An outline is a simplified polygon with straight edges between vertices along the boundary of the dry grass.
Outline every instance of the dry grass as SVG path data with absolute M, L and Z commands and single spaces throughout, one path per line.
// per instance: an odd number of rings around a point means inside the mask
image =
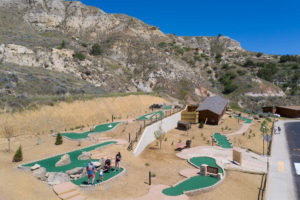
M 111 121 L 112 115 L 118 118 L 115 120 L 134 118 L 148 112 L 149 104 L 166 102 L 165 100 L 159 97 L 144 95 L 139 96 L 131 95 L 132 96 L 120 97 L 115 97 L 101 98 L 85 101 L 77 101 L 70 103 L 61 103 L 54 107 L 48 106 L 43 107 L 39 110 L 22 112 L 13 115 L 5 114 L 0 115 L 0 122 L 7 124 L 14 127 L 14 131 L 16 135 L 33 135 L 60 131 L 69 130 L 78 126 L 90 126 Z
M 260 121 L 254 120 L 254 121 L 250 128 L 242 135 L 238 135 L 230 137 L 231 141 L 232 142 L 234 146 L 242 147 L 243 148 L 248 149 L 259 154 L 262 154 L 263 152 L 263 136 L 261 130 L 260 132 L 261 123 Z M 265 140 L 264 145 L 264 151 L 265 155 L 267 152 L 268 144 Z M 268 127 L 270 131 L 271 129 L 272 123 L 270 122 L 267 123 L 267 129 Z M 263 120 L 264 119 L 260 120 L 263 121 Z M 270 134 L 270 132 L 267 133 Z

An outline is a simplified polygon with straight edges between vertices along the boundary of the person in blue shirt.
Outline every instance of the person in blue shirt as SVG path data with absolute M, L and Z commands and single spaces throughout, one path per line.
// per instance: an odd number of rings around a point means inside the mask
M 95 176 L 96 172 L 95 167 L 91 161 L 86 168 L 88 176 L 88 184 L 90 184 L 90 178 L 92 178 L 92 184 L 94 184 Z

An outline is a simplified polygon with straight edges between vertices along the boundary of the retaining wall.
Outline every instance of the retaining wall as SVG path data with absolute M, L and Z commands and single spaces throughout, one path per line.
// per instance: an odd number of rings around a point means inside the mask
M 137 156 L 151 143 L 156 140 L 154 133 L 154 132 L 158 130 L 160 126 L 164 132 L 167 132 L 177 127 L 177 123 L 180 119 L 181 121 L 181 112 L 177 112 L 179 113 L 174 114 L 159 121 L 145 128 L 143 133 L 133 153 L 134 153 L 135 156 Z

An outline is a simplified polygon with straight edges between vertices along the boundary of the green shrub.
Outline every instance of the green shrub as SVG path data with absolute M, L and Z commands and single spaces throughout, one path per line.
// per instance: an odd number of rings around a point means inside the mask
M 66 46 L 66 44 L 64 40 L 62 40 L 62 42 L 58 48 L 59 49 L 64 49 Z
M 246 71 L 242 70 L 237 70 L 237 73 L 241 76 L 245 75 L 246 73 Z
M 104 52 L 103 51 L 101 48 L 99 44 L 94 44 L 92 47 L 91 51 L 90 52 L 91 55 L 100 55 Z
M 59 132 L 56 136 L 56 140 L 55 145 L 61 145 L 63 143 L 63 139 L 61 134 Z
M 232 83 L 228 84 L 224 87 L 223 93 L 225 94 L 229 94 L 235 91 L 238 87 L 238 86 Z
M 23 160 L 22 148 L 21 145 L 20 145 L 14 156 L 12 161 L 15 162 L 19 162 Z
M 78 59 L 82 61 L 85 60 L 86 56 L 82 53 L 80 52 L 76 52 L 72 55 L 74 56 L 72 57 Z
M 149 163 L 145 163 L 145 166 L 150 166 L 150 164 Z
M 264 53 L 258 52 L 256 55 L 256 57 L 261 57 L 263 54 Z
M 167 46 L 167 43 L 164 42 L 160 42 L 158 45 L 159 48 L 163 48 Z M 172 44 L 172 43 L 171 42 L 171 44 Z
M 203 128 L 204 126 L 204 125 L 203 121 L 200 121 L 199 128 Z M 202 136 L 203 136 L 202 132 L 201 135 Z
M 219 63 L 221 62 L 222 58 L 222 54 L 217 54 L 215 57 L 216 62 Z
M 87 47 L 89 46 L 85 43 L 81 43 L 81 46 L 86 47 Z

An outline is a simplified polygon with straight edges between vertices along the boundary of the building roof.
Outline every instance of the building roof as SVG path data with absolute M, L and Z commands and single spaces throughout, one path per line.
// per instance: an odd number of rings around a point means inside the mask
M 198 107 L 196 111 L 210 110 L 211 111 L 216 114 L 221 115 L 224 109 L 227 106 L 228 102 L 229 101 L 219 96 L 212 96 L 214 97 L 209 97 L 205 99 L 203 103 Z
M 293 110 L 300 110 L 300 106 L 276 106 L 279 108 L 283 108 Z

